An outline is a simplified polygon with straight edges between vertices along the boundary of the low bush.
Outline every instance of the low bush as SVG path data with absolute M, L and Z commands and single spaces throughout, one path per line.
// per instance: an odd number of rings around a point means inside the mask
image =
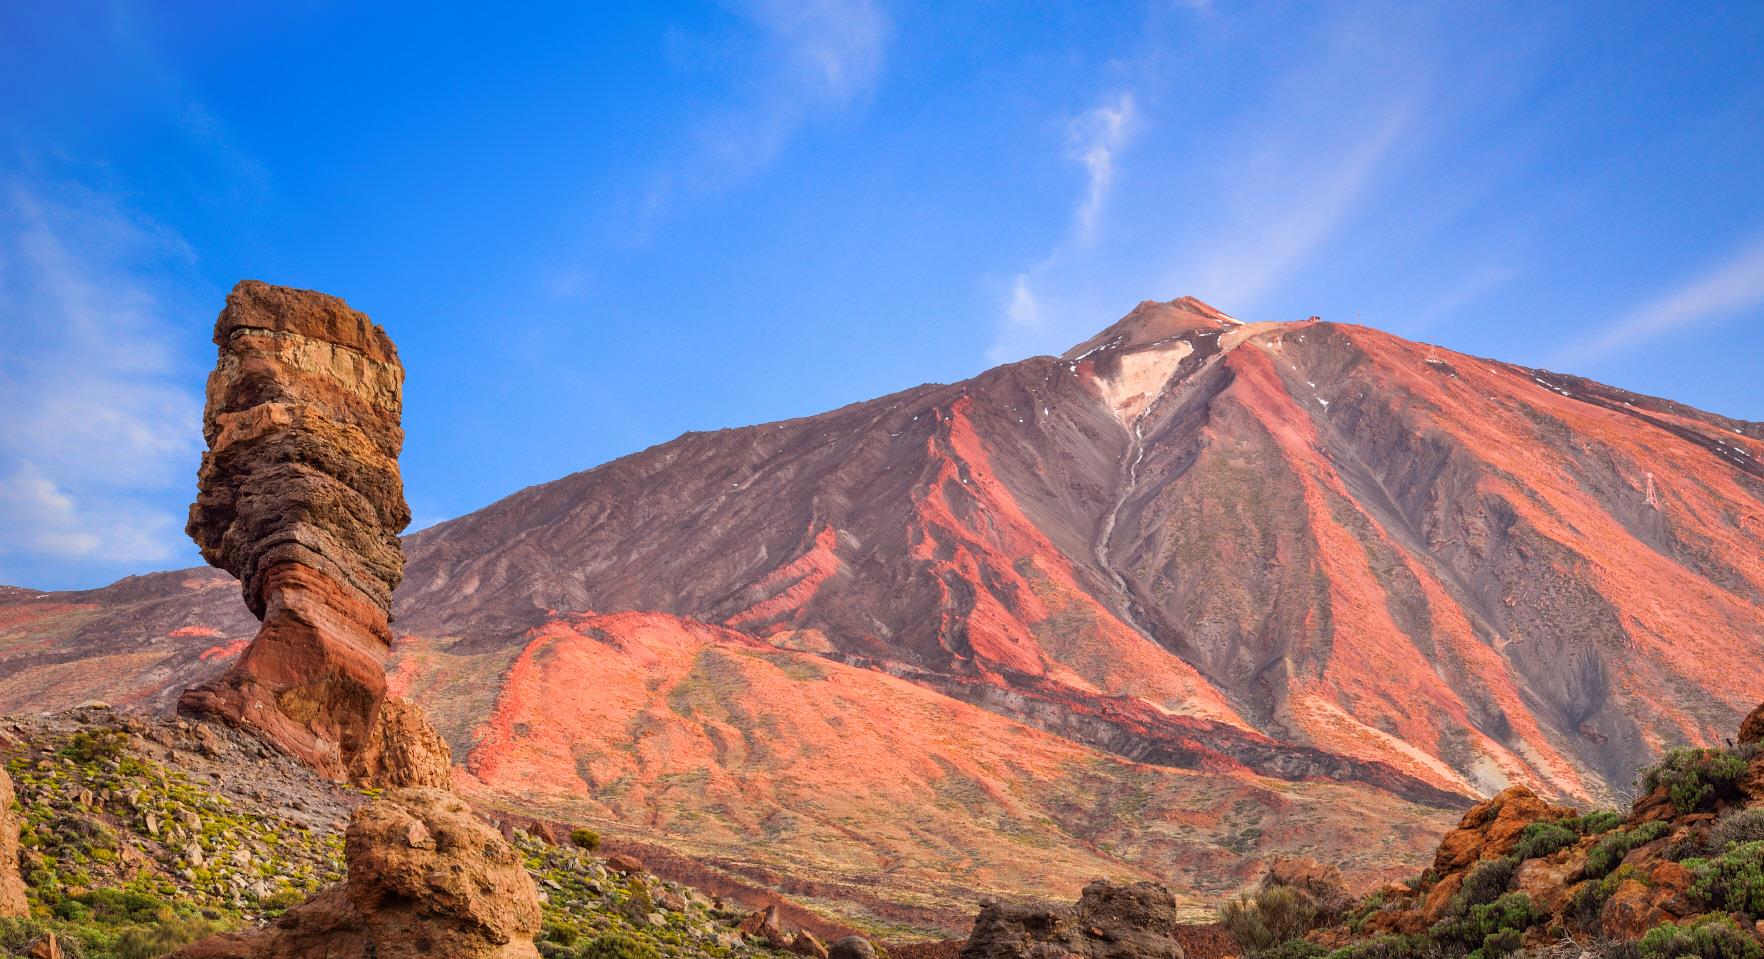
M 1569 823 L 1580 835 L 1587 836 L 1602 834 L 1623 823 L 1623 817 L 1614 810 L 1597 810 L 1581 816 Z
M 1326 923 L 1331 917 L 1309 897 L 1292 886 L 1263 886 L 1252 895 L 1247 894 L 1225 904 L 1220 911 L 1220 921 L 1243 950 L 1245 956 L 1260 956 Z
M 592 851 L 597 850 L 601 843 L 601 837 L 599 833 L 590 829 L 579 827 L 572 830 L 570 834 L 570 841 L 576 846 L 585 850 Z
M 1719 914 L 1708 914 L 1677 925 L 1668 923 L 1649 930 L 1638 944 L 1637 951 L 1642 959 L 1680 959 L 1687 956 L 1696 959 L 1759 959 L 1764 953 L 1756 939 L 1739 928 L 1729 917 Z
M 1622 866 L 1602 878 L 1584 883 L 1575 893 L 1569 904 L 1567 915 L 1574 921 L 1585 928 L 1593 928 L 1599 919 L 1606 902 L 1622 882 L 1635 876 L 1636 870 L 1629 866 Z
M 119 760 L 128 753 L 129 735 L 120 731 L 95 730 L 77 732 L 70 738 L 63 751 L 65 755 L 79 763 L 91 763 L 102 759 Z
M 1518 949 L 1520 935 L 1538 918 L 1530 898 L 1522 893 L 1508 893 L 1491 902 L 1473 906 L 1463 915 L 1443 920 L 1431 930 L 1434 938 L 1443 942 L 1455 942 L 1471 949 L 1476 959 L 1493 959 Z
M 633 937 L 621 934 L 611 934 L 598 937 L 587 944 L 579 953 L 580 959 L 660 959 L 660 955 L 654 947 L 647 943 Z
M 1584 879 L 1602 878 L 1616 868 L 1630 852 L 1669 833 L 1671 829 L 1665 822 L 1649 821 L 1630 829 L 1611 832 L 1598 842 L 1588 853 L 1580 875 Z
M 199 918 L 180 917 L 167 908 L 162 910 L 153 923 L 125 928 L 118 935 L 110 951 L 117 959 L 155 959 L 218 930 L 215 924 Z
M 1519 856 L 1510 856 L 1481 862 L 1466 876 L 1459 892 L 1454 896 L 1449 908 L 1450 914 L 1460 916 L 1466 914 L 1471 908 L 1494 902 L 1505 893 L 1521 862 Z
M 1522 833 L 1513 854 L 1522 860 L 1543 857 L 1574 844 L 1580 838 L 1580 834 L 1568 825 L 1550 822 L 1536 822 L 1528 825 Z
M 1261 953 L 1261 959 L 1322 959 L 1330 951 L 1307 940 L 1301 938 L 1289 940 Z
M 1746 773 L 1750 749 L 1744 752 L 1724 749 L 1679 748 L 1668 751 L 1656 765 L 1647 768 L 1641 772 L 1641 790 L 1648 795 L 1663 787 L 1675 811 L 1682 814 L 1700 811 L 1717 799 L 1733 798 L 1739 779 Z
M 1731 912 L 1745 913 L 1754 917 L 1764 915 L 1764 840 L 1730 844 L 1721 855 L 1707 859 L 1686 859 L 1683 864 L 1694 876 L 1692 892 L 1709 906 Z
M 1764 806 L 1755 806 L 1733 811 L 1721 818 L 1709 832 L 1709 848 L 1715 852 L 1723 851 L 1731 844 L 1737 844 L 1764 841 Z
M 1445 954 L 1434 941 L 1423 935 L 1384 935 L 1350 945 L 1329 954 L 1327 959 L 1438 959 Z

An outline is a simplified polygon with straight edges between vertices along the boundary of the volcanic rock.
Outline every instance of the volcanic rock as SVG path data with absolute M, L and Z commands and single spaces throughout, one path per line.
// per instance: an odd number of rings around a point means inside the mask
M 744 935 L 759 938 L 775 949 L 784 949 L 788 943 L 782 930 L 781 911 L 775 902 L 762 909 L 752 912 L 737 925 L 737 931 Z
M 1433 869 L 1441 875 L 1456 873 L 1481 860 L 1502 856 L 1511 852 L 1525 828 L 1535 822 L 1568 818 L 1574 815 L 1574 809 L 1550 805 L 1524 786 L 1514 786 L 1471 808 L 1456 827 L 1442 839 L 1434 860 Z
M 19 838 L 21 822 L 14 810 L 15 795 L 12 782 L 5 769 L 0 769 L 0 916 L 22 916 L 28 912 L 25 886 L 19 872 Z
M 410 732 L 427 721 L 409 710 L 384 711 L 391 594 L 402 578 L 403 554 L 397 535 L 410 522 L 399 473 L 403 369 L 386 332 L 336 297 L 244 280 L 229 295 L 214 332 L 220 358 L 208 381 L 203 433 L 207 443 L 187 530 L 210 563 L 239 577 L 247 606 L 264 625 L 226 675 L 186 692 L 178 705 L 187 714 L 217 717 L 249 728 L 329 775 L 377 785 L 446 785 L 446 764 L 436 762 L 436 735 Z
M 1065 954 L 1097 959 L 1183 959 L 1184 953 L 1178 939 L 1177 905 L 1168 888 L 1153 882 L 1124 884 L 1098 879 L 1085 887 L 1075 907 L 994 903 L 984 906 L 961 953 L 963 959 L 1057 959 Z
M 1738 731 L 1738 742 L 1742 744 L 1760 743 L 1764 741 L 1764 704 L 1761 704 L 1744 719 Z
M 857 935 L 849 935 L 835 940 L 827 945 L 827 959 L 877 959 L 876 949 L 867 938 Z
M 211 937 L 174 954 L 189 959 L 279 959 L 322 955 L 339 959 L 399 959 L 422 956 L 443 956 L 455 959 L 521 959 L 538 956 L 532 941 L 540 926 L 539 894 L 516 851 L 453 794 L 433 788 L 397 789 L 356 811 L 345 839 L 348 879 L 289 911 L 265 929 Z

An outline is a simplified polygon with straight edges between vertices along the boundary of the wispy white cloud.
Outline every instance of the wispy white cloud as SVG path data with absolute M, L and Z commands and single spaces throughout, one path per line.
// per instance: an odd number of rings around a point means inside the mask
M 1426 11 L 1367 13 L 1347 11 L 1316 17 L 1303 37 L 1280 45 L 1274 69 L 1236 74 L 1208 62 L 1261 23 L 1223 8 L 1171 3 L 1180 26 L 1160 34 L 1187 44 L 1180 57 L 1161 45 L 1111 69 L 1127 78 L 1110 98 L 1074 122 L 1070 153 L 1086 170 L 1086 188 L 1073 210 L 1073 227 L 1049 255 L 1012 277 L 988 358 L 1001 362 L 1033 352 L 1055 352 L 1099 329 L 1139 299 L 1197 295 L 1237 315 L 1256 316 L 1364 216 L 1389 200 L 1411 161 L 1453 124 L 1463 86 L 1484 82 L 1480 75 L 1443 82 L 1449 37 L 1442 18 Z M 1159 174 L 1127 176 L 1130 164 Z M 1207 30 L 1191 29 L 1197 12 Z
M 890 20 L 874 0 L 745 0 L 734 7 L 752 30 L 746 39 L 757 62 L 756 77 L 722 81 L 728 89 L 742 91 L 726 99 L 722 108 L 693 131 L 694 146 L 674 165 L 656 176 L 648 186 L 639 211 L 638 234 L 643 234 L 689 196 L 728 188 L 772 163 L 806 124 L 860 106 L 873 92 L 883 72 L 890 30 Z
M 1584 342 L 1570 346 L 1559 355 L 1558 362 L 1564 365 L 1587 364 L 1683 328 L 1720 322 L 1741 311 L 1764 304 L 1764 236 L 1759 236 L 1671 291 L 1629 311 Z
M 1060 267 L 1072 253 L 1094 246 L 1104 230 L 1104 214 L 1116 183 L 1119 156 L 1130 144 L 1140 122 L 1134 94 L 1121 91 L 1073 118 L 1067 124 L 1066 155 L 1084 171 L 1084 184 L 1073 207 L 1070 227 L 1044 258 L 1012 277 L 1002 325 L 987 355 L 993 363 L 1019 358 L 1022 343 L 1037 340 L 1047 333 L 1051 318 L 1036 290 L 1041 276 Z
M 0 358 L 0 401 L 7 423 L 0 435 L 0 559 L 8 576 L 28 574 L 33 563 L 47 561 L 104 564 L 164 561 L 187 549 L 174 503 L 192 482 L 198 452 L 201 399 L 189 384 L 199 381 L 199 372 L 184 368 L 168 318 L 176 308 L 167 278 L 187 274 L 193 256 L 179 237 L 126 209 L 115 198 L 64 182 L 45 182 L 16 176 L 0 182 L 0 325 L 6 332 L 8 348 Z
M 1131 93 L 1123 93 L 1113 102 L 1089 110 L 1073 121 L 1069 129 L 1069 149 L 1072 156 L 1085 168 L 1088 185 L 1077 208 L 1074 241 L 1082 245 L 1094 244 L 1101 215 L 1114 184 L 1116 155 L 1129 144 L 1136 118 L 1135 100 Z
M 1222 185 L 1226 216 L 1203 248 L 1183 253 L 1175 281 L 1223 304 L 1250 304 L 1314 254 L 1357 209 L 1414 119 L 1414 110 L 1407 100 L 1399 100 L 1375 110 L 1362 123 L 1346 123 L 1336 136 L 1306 143 L 1279 133 L 1261 141 L 1250 152 L 1238 155 Z

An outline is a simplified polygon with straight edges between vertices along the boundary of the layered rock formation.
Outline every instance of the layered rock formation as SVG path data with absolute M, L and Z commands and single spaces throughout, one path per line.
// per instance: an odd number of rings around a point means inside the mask
M 536 888 L 515 850 L 453 794 L 435 788 L 396 789 L 359 810 L 353 817 L 346 836 L 347 880 L 283 914 L 275 923 L 263 929 L 206 939 L 175 954 L 183 959 L 287 959 L 322 955 L 334 959 L 395 959 L 436 955 L 453 959 L 524 959 L 538 955 L 532 941 L 541 924 Z
M 410 520 L 399 472 L 403 370 L 386 332 L 333 296 L 245 281 L 232 291 L 214 332 L 221 358 L 209 379 L 200 492 L 187 528 L 209 562 L 240 577 L 246 604 L 264 625 L 228 673 L 183 695 L 180 710 L 244 726 L 326 773 L 368 785 L 400 788 L 356 811 L 346 834 L 347 880 L 291 910 L 266 930 L 204 940 L 184 952 L 189 957 L 392 957 L 437 955 L 465 959 L 521 959 L 538 955 L 532 941 L 541 921 L 536 889 L 516 852 L 445 787 L 450 779 L 449 749 L 417 706 L 388 698 L 384 660 L 391 646 L 390 601 L 402 575 L 403 553 L 397 535 Z
M 966 959 L 1183 959 L 1176 903 L 1167 887 L 1151 882 L 1126 884 L 1097 880 L 1084 887 L 1080 900 L 1072 907 L 994 903 L 984 906 L 960 955 Z
M 25 886 L 19 872 L 19 847 L 20 821 L 14 809 L 15 799 L 12 781 L 5 769 L 0 769 L 0 916 L 25 915 L 28 911 Z
M 387 702 L 384 660 L 391 646 L 389 618 L 392 591 L 401 580 L 404 556 L 397 535 L 410 521 L 397 462 L 402 443 L 402 366 L 386 332 L 336 297 L 244 280 L 229 295 L 214 332 L 220 358 L 208 381 L 203 431 L 208 445 L 187 530 L 210 563 L 239 577 L 247 606 L 264 625 L 226 675 L 188 691 L 178 703 L 182 711 L 244 725 L 330 775 L 385 785 L 444 785 L 448 778 L 446 750 L 419 715 Z

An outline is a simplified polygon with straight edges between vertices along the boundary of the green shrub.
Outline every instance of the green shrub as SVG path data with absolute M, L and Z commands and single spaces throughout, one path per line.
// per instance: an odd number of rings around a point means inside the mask
M 1549 822 L 1535 822 L 1528 825 L 1522 833 L 1513 853 L 1521 860 L 1543 857 L 1574 844 L 1580 837 L 1574 829 L 1562 824 Z
M 17 956 L 25 956 L 29 947 L 49 931 L 49 926 L 40 920 L 26 917 L 8 917 L 0 916 L 0 955 Z
M 126 754 L 129 743 L 129 734 L 119 731 L 78 731 L 69 740 L 62 753 L 80 764 L 91 763 L 101 759 L 119 759 Z
M 1622 866 L 1602 878 L 1582 884 L 1570 901 L 1568 915 L 1579 924 L 1590 928 L 1598 921 L 1606 902 L 1622 882 L 1635 876 L 1636 870 L 1630 866 Z
M 1648 931 L 1637 946 L 1641 959 L 1680 959 L 1687 956 L 1696 959 L 1760 959 L 1764 952 L 1754 938 L 1743 931 L 1727 916 L 1714 913 L 1691 919 L 1681 925 L 1663 924 Z
M 570 834 L 570 839 L 573 844 L 585 850 L 592 851 L 598 849 L 601 843 L 601 837 L 598 832 L 584 827 L 579 827 L 572 830 Z
M 1508 933 L 1522 933 L 1537 917 L 1529 897 L 1522 893 L 1509 893 L 1491 902 L 1473 906 L 1464 915 L 1443 920 L 1434 926 L 1432 933 L 1437 940 L 1455 942 L 1475 950 L 1471 955 L 1481 954 L 1477 959 L 1493 959 L 1516 949 L 1518 944 Z M 1511 940 L 1513 947 L 1502 949 Z
M 649 913 L 656 911 L 653 896 L 644 880 L 635 877 L 630 881 L 628 894 L 620 906 L 620 910 L 627 920 L 636 925 L 646 924 Z
M 178 917 L 167 907 L 152 925 L 134 926 L 123 930 L 117 937 L 110 950 L 117 959 L 154 959 L 218 930 L 215 924 L 203 919 Z
M 582 959 L 660 959 L 659 953 L 651 945 L 630 936 L 621 934 L 610 934 L 598 937 L 586 945 L 579 954 Z
M 1764 841 L 1730 844 L 1720 856 L 1709 859 L 1687 859 L 1683 865 L 1695 876 L 1692 892 L 1710 906 L 1731 912 L 1739 912 L 1754 916 L 1764 915 Z
M 1499 959 L 1519 950 L 1523 941 L 1523 931 L 1507 928 L 1488 934 L 1480 947 L 1468 954 L 1467 959 Z
M 1261 959 L 1321 959 L 1328 954 L 1327 950 L 1307 940 L 1300 938 L 1289 940 L 1261 953 Z
M 1347 946 L 1330 953 L 1327 959 L 1432 959 L 1442 955 L 1442 950 L 1429 937 L 1418 935 L 1393 935 L 1377 937 Z
M 1583 815 L 1571 821 L 1572 827 L 1583 836 L 1599 835 L 1610 830 L 1623 823 L 1623 817 L 1614 810 L 1598 810 Z
M 1464 880 L 1461 888 L 1450 904 L 1449 912 L 1454 915 L 1463 915 L 1471 908 L 1493 902 L 1503 895 L 1521 863 L 1521 859 L 1515 855 L 1499 859 L 1483 861 L 1473 868 Z
M 1237 942 L 1247 956 L 1259 956 L 1324 924 L 1329 918 L 1315 902 L 1297 889 L 1287 886 L 1265 886 L 1254 893 L 1226 903 L 1220 910 L 1220 921 Z
M 1632 851 L 1667 834 L 1671 829 L 1665 822 L 1649 821 L 1630 829 L 1610 832 L 1589 851 L 1580 878 L 1597 879 L 1609 874 Z
M 1668 751 L 1657 764 L 1644 770 L 1641 775 L 1642 793 L 1647 794 L 1664 787 L 1675 811 L 1681 814 L 1699 811 L 1716 799 L 1733 797 L 1737 783 L 1747 770 L 1747 757 L 1738 752 L 1721 749 L 1679 748 Z

